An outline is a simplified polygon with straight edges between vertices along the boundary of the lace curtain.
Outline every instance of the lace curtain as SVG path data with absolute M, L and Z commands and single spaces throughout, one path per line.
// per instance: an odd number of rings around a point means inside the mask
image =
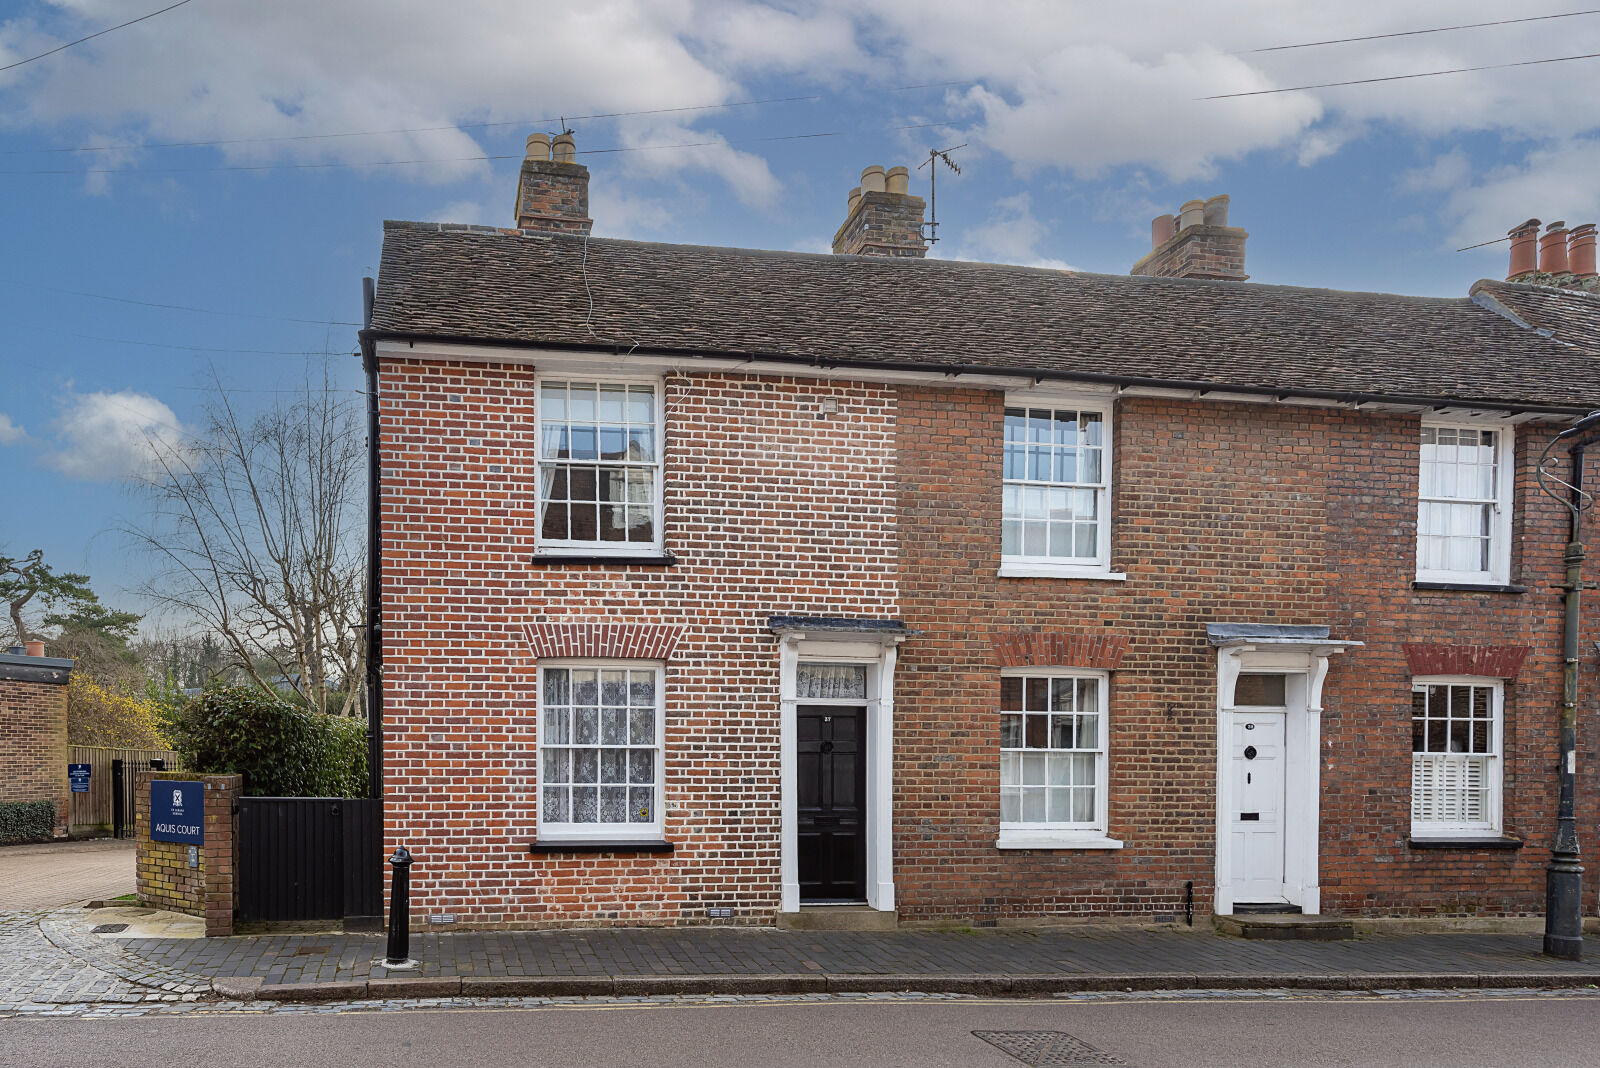
M 798 699 L 866 699 L 866 667 L 862 665 L 801 663 L 797 665 L 796 691 Z

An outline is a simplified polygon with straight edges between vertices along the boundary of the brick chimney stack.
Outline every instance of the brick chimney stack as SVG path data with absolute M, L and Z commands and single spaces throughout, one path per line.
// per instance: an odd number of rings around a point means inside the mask
M 873 165 L 862 171 L 861 185 L 849 192 L 847 218 L 834 236 L 832 246 L 833 254 L 920 258 L 926 256 L 927 246 L 923 236 L 924 199 L 909 194 L 909 173 L 906 167 L 898 166 L 886 170 L 880 165 Z
M 561 134 L 552 139 L 541 133 L 528 136 L 526 144 L 526 156 L 521 168 L 517 192 L 516 209 L 517 227 L 525 231 L 587 235 L 593 226 L 588 215 L 588 195 L 589 173 L 586 167 L 575 162 L 575 143 L 570 133 Z
M 1530 219 L 1509 231 L 1511 242 L 1507 281 L 1579 290 L 1600 293 L 1600 277 L 1596 270 L 1596 225 L 1585 223 L 1569 229 L 1560 221 L 1550 223 L 1540 237 L 1540 219 Z
M 1134 265 L 1129 274 L 1163 277 L 1198 278 L 1243 281 L 1249 277 L 1244 271 L 1246 230 L 1228 226 L 1229 196 L 1219 195 L 1203 201 L 1196 199 L 1185 203 L 1177 216 L 1163 215 L 1152 220 L 1152 250 Z

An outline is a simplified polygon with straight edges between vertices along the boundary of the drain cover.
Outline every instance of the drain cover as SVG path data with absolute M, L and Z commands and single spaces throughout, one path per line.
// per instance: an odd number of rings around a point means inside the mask
M 130 926 L 125 923 L 110 923 L 108 924 L 103 924 L 93 927 L 91 933 L 98 934 L 116 934 L 124 931 Z
M 972 1031 L 973 1035 L 998 1048 L 1027 1065 L 1039 1068 L 1055 1068 L 1059 1066 L 1098 1065 L 1126 1065 L 1124 1061 L 1064 1032 L 1039 1030 L 1018 1031 Z

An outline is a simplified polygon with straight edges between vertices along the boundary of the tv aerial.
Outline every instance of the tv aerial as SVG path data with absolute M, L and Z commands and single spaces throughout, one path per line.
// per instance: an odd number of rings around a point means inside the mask
M 927 224 L 927 241 L 931 244 L 938 242 L 937 230 L 938 224 L 936 210 L 936 182 L 937 168 L 936 163 L 941 161 L 957 174 L 962 173 L 959 165 L 947 154 L 968 146 L 966 143 L 942 149 L 930 149 L 928 158 L 918 165 L 917 169 L 930 168 L 930 218 Z

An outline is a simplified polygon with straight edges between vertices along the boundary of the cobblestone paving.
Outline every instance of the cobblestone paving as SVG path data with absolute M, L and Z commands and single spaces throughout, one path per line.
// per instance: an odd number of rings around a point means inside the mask
M 422 965 L 412 976 L 581 976 L 792 974 L 875 975 L 996 974 L 1321 976 L 1408 973 L 1593 974 L 1600 983 L 1600 962 L 1563 962 L 1542 956 L 1537 935 L 1445 934 L 1389 936 L 1342 942 L 1247 941 L 1188 931 L 994 931 L 798 932 L 705 928 L 690 930 L 578 930 L 574 931 L 423 933 L 413 937 L 411 953 Z M 173 971 L 219 977 L 259 976 L 269 983 L 344 981 L 384 977 L 382 935 L 329 934 L 181 940 L 127 940 L 125 950 Z
M 130 1003 L 192 1000 L 210 989 L 208 978 L 188 975 L 141 957 L 125 955 L 117 944 L 88 933 L 90 912 L 37 910 L 0 912 L 0 1014 L 21 1011 L 48 1011 L 93 1003 Z

